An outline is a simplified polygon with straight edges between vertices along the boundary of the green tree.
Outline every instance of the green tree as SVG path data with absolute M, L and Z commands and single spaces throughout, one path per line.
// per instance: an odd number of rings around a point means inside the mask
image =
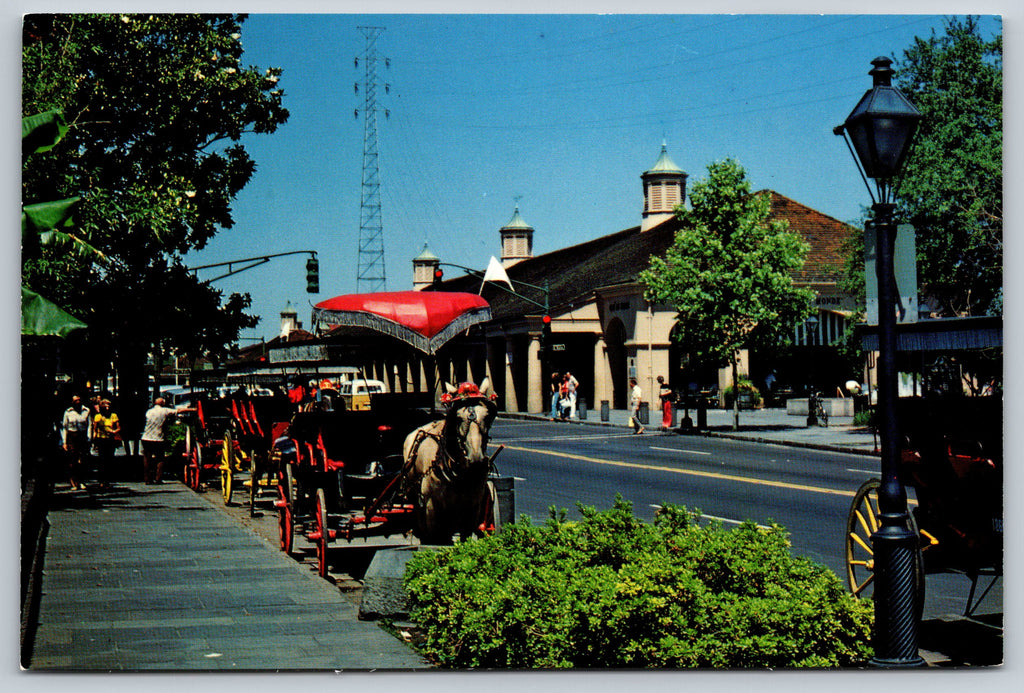
M 678 311 L 678 339 L 699 360 L 732 366 L 733 381 L 738 383 L 738 351 L 744 347 L 771 346 L 787 340 L 794 326 L 808 317 L 813 291 L 794 286 L 792 274 L 802 266 L 809 247 L 795 234 L 788 232 L 788 222 L 770 219 L 770 199 L 765 195 L 752 194 L 744 169 L 734 160 L 729 159 L 709 165 L 707 178 L 695 183 L 690 195 L 691 209 L 677 211 L 684 223 L 663 257 L 652 257 L 648 268 L 641 272 L 640 279 L 646 286 L 646 298 L 670 305 Z M 739 428 L 738 398 L 734 398 L 734 428 Z
M 256 322 L 243 311 L 249 305 L 248 296 L 224 297 L 183 270 L 181 254 L 204 246 L 220 229 L 232 227 L 231 203 L 256 170 L 240 140 L 245 133 L 270 133 L 287 120 L 278 70 L 242 66 L 241 15 L 157 15 L 27 15 L 23 29 L 23 115 L 59 110 L 67 120 L 63 140 L 43 155 L 23 149 L 23 202 L 28 206 L 39 201 L 79 198 L 71 238 L 84 239 L 107 258 L 102 263 L 65 251 L 67 244 L 27 245 L 23 254 L 23 280 L 89 323 L 97 353 L 118 363 L 122 387 L 141 395 L 145 383 L 143 368 L 148 351 L 174 347 L 195 357 L 236 338 L 238 329 Z
M 1002 314 L 1002 36 L 983 39 L 976 17 L 946 19 L 945 34 L 915 39 L 897 70 L 898 85 L 924 116 L 899 192 L 899 216 L 915 226 L 922 291 L 937 301 L 944 316 Z

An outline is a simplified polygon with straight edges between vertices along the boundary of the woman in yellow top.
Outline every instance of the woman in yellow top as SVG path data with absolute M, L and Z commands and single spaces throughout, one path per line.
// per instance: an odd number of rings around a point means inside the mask
M 102 487 L 108 487 L 112 474 L 114 462 L 114 451 L 121 432 L 120 424 L 117 414 L 111 410 L 111 402 L 107 399 L 102 399 L 99 405 L 99 410 L 93 417 L 92 439 L 98 458 L 98 476 Z

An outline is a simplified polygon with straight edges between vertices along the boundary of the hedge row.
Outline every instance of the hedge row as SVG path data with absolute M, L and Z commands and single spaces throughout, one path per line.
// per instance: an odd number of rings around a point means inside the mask
M 837 667 L 859 665 L 870 657 L 871 606 L 849 597 L 831 570 L 791 554 L 786 531 L 777 524 L 766 530 L 749 523 L 727 531 L 718 523 L 698 524 L 699 514 L 678 506 L 664 506 L 651 525 L 633 516 L 631 504 L 620 499 L 606 512 L 579 505 L 580 521 L 567 521 L 565 510 L 537 526 L 524 517 L 496 535 L 434 551 L 417 552 L 404 578 L 413 602 L 413 618 L 424 630 L 423 654 L 444 668 L 578 668 L 587 667 L 670 668 L 694 667 L 739 668 Z

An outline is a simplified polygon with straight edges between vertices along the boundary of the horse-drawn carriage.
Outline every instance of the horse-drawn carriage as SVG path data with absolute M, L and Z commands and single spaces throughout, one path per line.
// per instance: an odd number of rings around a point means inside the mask
M 434 392 L 371 393 L 369 409 L 351 410 L 339 399 L 333 411 L 300 412 L 274 441 L 270 463 L 276 467 L 280 547 L 290 553 L 297 534 L 315 545 L 319 574 L 328 573 L 328 548 L 333 541 L 373 536 L 415 533 L 424 543 L 450 542 L 454 533 L 464 535 L 493 528 L 496 490 L 489 478 L 497 452 L 486 455 L 488 430 L 497 410 L 487 380 L 479 388 L 471 383 L 448 387 L 437 410 Z M 339 297 L 318 305 L 313 318 L 351 329 L 361 342 L 398 338 L 430 356 L 459 332 L 490 317 L 487 303 L 473 294 L 397 292 Z
M 186 430 L 184 481 L 192 490 L 200 491 L 209 477 L 213 476 L 221 491 L 225 504 L 231 503 L 237 479 L 244 479 L 249 487 L 249 505 L 253 508 L 260 487 L 277 483 L 274 471 L 269 465 L 274 422 L 289 418 L 288 409 L 282 407 L 280 399 L 270 397 L 250 397 L 242 389 L 226 396 L 206 395 L 196 400 L 196 410 Z
M 899 469 L 900 482 L 914 489 L 917 503 L 909 515 L 909 529 L 920 538 L 915 557 L 915 576 L 918 609 L 923 608 L 926 573 L 952 572 L 964 574 L 972 581 L 964 614 L 970 616 L 1003 572 L 1003 492 L 1002 403 L 999 397 L 977 397 L 973 398 L 901 400 L 898 415 L 905 434 Z M 879 479 L 866 481 L 856 493 L 847 521 L 846 546 L 847 583 L 854 596 L 869 596 L 873 590 L 874 560 L 870 537 L 880 526 L 878 503 Z M 975 599 L 980 577 L 992 578 L 981 594 Z

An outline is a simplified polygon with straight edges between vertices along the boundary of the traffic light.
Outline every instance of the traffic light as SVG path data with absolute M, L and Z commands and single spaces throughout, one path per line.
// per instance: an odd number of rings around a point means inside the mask
M 542 324 L 541 347 L 540 357 L 545 363 L 548 359 L 550 347 L 552 342 L 551 319 L 550 315 L 545 314 L 542 318 Z
M 436 287 L 440 285 L 443 280 L 443 271 L 440 267 L 436 267 L 433 272 L 433 278 L 432 285 Z
M 319 269 L 318 260 L 316 257 L 312 257 L 307 260 L 306 266 L 307 278 L 307 293 L 319 293 Z

